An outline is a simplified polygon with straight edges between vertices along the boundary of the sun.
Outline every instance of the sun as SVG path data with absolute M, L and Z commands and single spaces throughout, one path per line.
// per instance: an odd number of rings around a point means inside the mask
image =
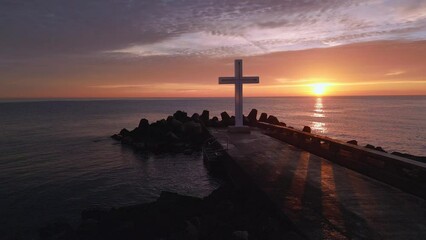
M 320 96 L 324 95 L 326 92 L 327 88 L 327 84 L 325 83 L 317 83 L 310 85 L 312 86 L 312 90 L 313 94 Z

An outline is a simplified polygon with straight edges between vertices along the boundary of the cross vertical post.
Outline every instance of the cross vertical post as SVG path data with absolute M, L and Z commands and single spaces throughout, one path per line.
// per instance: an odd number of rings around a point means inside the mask
M 242 60 L 235 60 L 235 74 L 236 78 L 235 85 L 235 126 L 238 127 L 242 127 L 243 125 L 243 85 L 241 80 L 242 76 Z

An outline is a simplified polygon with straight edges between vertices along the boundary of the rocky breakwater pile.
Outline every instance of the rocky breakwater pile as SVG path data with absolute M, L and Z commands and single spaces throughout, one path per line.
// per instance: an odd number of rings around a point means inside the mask
M 218 128 L 226 127 L 235 124 L 235 117 L 230 115 L 226 112 L 220 113 L 220 119 L 215 116 L 211 118 L 208 110 L 204 110 L 201 115 L 195 112 L 190 118 L 186 112 L 178 110 L 173 115 L 155 122 L 151 123 L 145 118 L 141 119 L 138 126 L 134 130 L 123 129 L 117 134 L 110 136 L 125 145 L 130 146 L 137 150 L 148 151 L 155 153 L 162 153 L 166 152 L 191 154 L 192 152 L 200 150 L 203 142 L 211 136 L 207 128 L 209 127 Z M 244 125 L 256 126 L 257 122 L 257 110 L 253 109 L 248 116 L 244 116 Z M 259 121 L 264 121 L 268 123 L 285 126 L 285 123 L 279 122 L 277 118 L 271 115 L 267 117 L 266 113 L 262 113 Z
M 185 239 L 189 240 L 204 239 L 218 240 L 227 239 L 241 240 L 254 239 L 302 239 L 289 222 L 274 209 L 267 199 L 261 195 L 239 190 L 230 185 L 225 185 L 203 198 L 192 197 L 169 192 L 162 192 L 159 198 L 154 202 L 106 210 L 86 210 L 82 212 L 82 220 L 78 227 L 73 227 L 65 222 L 52 224 L 40 230 L 40 239 L 85 239 L 89 240 L 103 239 Z
M 201 149 L 201 145 L 210 135 L 206 127 L 210 123 L 208 118 L 209 112 L 205 111 L 200 115 L 195 113 L 190 117 L 188 117 L 187 113 L 182 111 L 178 111 L 166 119 L 162 119 L 158 121 L 151 123 L 145 118 L 141 119 L 138 127 L 130 131 L 124 128 L 117 134 L 110 136 L 114 139 L 121 142 L 122 144 L 130 146 L 137 150 L 148 151 L 156 153 L 169 152 L 182 152 L 188 154 Z

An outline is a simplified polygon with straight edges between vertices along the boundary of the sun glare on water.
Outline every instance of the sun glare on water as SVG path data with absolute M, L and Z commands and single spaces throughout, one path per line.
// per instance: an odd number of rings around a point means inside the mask
M 315 83 L 317 84 L 312 84 L 312 91 L 314 95 L 321 96 L 325 94 L 327 90 L 327 84 L 323 83 Z

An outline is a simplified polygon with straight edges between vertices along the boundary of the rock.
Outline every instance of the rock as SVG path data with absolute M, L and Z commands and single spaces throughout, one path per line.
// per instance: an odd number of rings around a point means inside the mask
M 216 117 L 213 117 L 210 121 L 209 119 L 209 124 L 207 125 L 214 127 L 219 127 L 220 125 L 219 119 L 215 116 Z
M 259 120 L 259 122 L 267 122 L 268 117 L 266 113 L 261 113 Z
M 122 137 L 122 136 L 118 134 L 115 134 L 110 137 L 114 139 L 114 140 L 121 141 Z
M 349 144 L 358 145 L 358 142 L 355 140 L 351 140 L 346 142 Z
M 206 126 L 209 122 L 209 118 L 210 120 L 209 115 L 209 111 L 207 110 L 203 110 L 203 111 L 200 117 L 200 121 L 202 121 Z
M 139 123 L 138 128 L 140 129 L 144 129 L 149 128 L 150 124 L 149 126 L 149 121 L 147 119 L 143 118 L 142 118 Z
M 227 126 L 231 125 L 231 118 L 227 112 L 222 112 L 221 115 L 222 122 L 221 120 L 222 125 L 226 127 Z
M 367 148 L 372 149 L 376 149 L 374 148 L 376 147 L 370 144 L 368 144 L 364 147 Z
M 384 152 L 386 153 L 386 152 L 382 147 L 379 146 L 374 149 L 378 151 Z
M 304 132 L 311 133 L 311 128 L 308 126 L 304 126 L 302 131 Z
M 132 135 L 130 133 L 130 131 L 129 131 L 125 128 L 123 128 L 120 132 L 119 134 L 124 137 Z
M 179 110 L 177 111 L 173 114 L 173 116 L 174 118 L 182 122 L 183 123 L 189 120 L 188 119 L 187 113 Z
M 267 121 L 265 122 L 275 125 L 279 125 L 280 122 L 279 122 L 278 118 L 272 115 L 270 115 L 267 119 Z
M 195 122 L 200 122 L 200 115 L 198 113 L 194 113 L 191 117 L 191 120 Z
M 254 124 L 257 123 L 257 111 L 258 113 L 257 109 L 252 109 L 247 117 L 250 123 L 250 124 Z
M 287 126 L 286 123 L 282 122 L 279 122 L 279 125 L 282 126 L 286 127 Z

